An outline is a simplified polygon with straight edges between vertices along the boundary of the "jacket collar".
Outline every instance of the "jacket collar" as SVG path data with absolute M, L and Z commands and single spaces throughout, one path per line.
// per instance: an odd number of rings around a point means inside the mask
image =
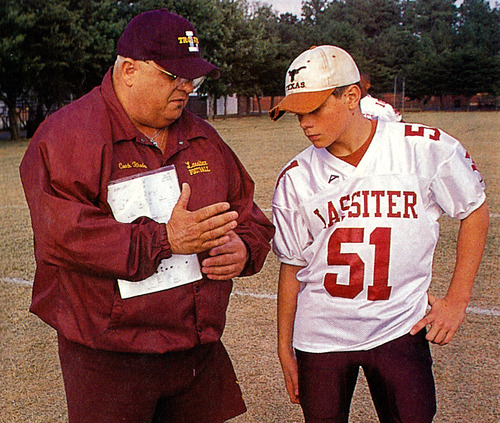
M 105 75 L 102 81 L 100 89 L 101 90 L 101 94 L 108 108 L 111 118 L 113 143 L 122 140 L 127 139 L 127 140 L 139 137 L 140 133 L 134 125 L 124 110 L 114 90 L 112 82 L 112 66 Z

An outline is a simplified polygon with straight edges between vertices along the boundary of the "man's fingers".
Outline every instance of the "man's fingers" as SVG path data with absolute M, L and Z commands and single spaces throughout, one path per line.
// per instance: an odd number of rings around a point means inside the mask
M 219 215 L 221 216 L 230 208 L 230 204 L 226 202 L 222 202 L 214 204 L 202 208 L 193 212 L 193 216 L 198 222 L 202 222 L 210 219 L 215 216 Z M 237 218 L 237 212 L 231 212 L 236 214 Z
M 214 216 L 198 224 L 198 228 L 201 233 L 201 238 L 203 241 L 208 240 L 219 238 L 219 237 L 236 228 L 237 222 L 238 212 L 233 211 Z
M 189 199 L 191 194 L 191 190 L 189 184 L 187 183 L 183 183 L 181 193 L 177 202 L 176 207 L 186 210 L 188 205 Z
M 209 250 L 210 257 L 204 259 L 202 263 L 202 272 L 206 274 L 209 279 L 216 280 L 223 280 L 230 279 L 239 275 L 243 270 L 246 264 L 249 254 L 246 246 L 239 236 L 234 231 L 230 231 L 225 234 L 230 238 L 228 242 L 219 246 Z
M 202 268 L 202 272 L 206 275 L 208 279 L 216 281 L 223 281 L 231 279 L 238 276 L 240 272 L 235 266 L 229 266 L 222 271 L 221 269 L 210 269 L 210 270 Z
M 229 241 L 229 236 L 225 235 L 224 235 L 214 239 L 209 239 L 203 242 L 199 243 L 199 246 L 195 252 L 199 252 L 206 251 L 221 245 Z
M 226 211 L 230 208 L 230 204 L 226 202 L 217 203 L 195 211 L 188 211 L 187 207 L 191 193 L 189 184 L 183 183 L 181 194 L 177 203 L 172 212 L 170 219 L 167 223 L 167 234 L 171 248 L 172 254 L 190 254 L 197 253 L 214 248 L 229 242 L 230 238 L 227 234 L 237 227 L 238 212 L 234 211 Z

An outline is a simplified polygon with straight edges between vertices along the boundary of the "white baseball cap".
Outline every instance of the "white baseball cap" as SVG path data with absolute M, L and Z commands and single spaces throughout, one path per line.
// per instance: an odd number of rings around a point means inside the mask
M 329 45 L 313 46 L 299 55 L 291 64 L 286 74 L 285 87 L 286 97 L 269 112 L 271 119 L 276 120 L 286 112 L 305 114 L 312 112 L 323 104 L 336 88 L 351 85 L 360 81 L 360 74 L 356 64 L 351 56 L 341 48 Z

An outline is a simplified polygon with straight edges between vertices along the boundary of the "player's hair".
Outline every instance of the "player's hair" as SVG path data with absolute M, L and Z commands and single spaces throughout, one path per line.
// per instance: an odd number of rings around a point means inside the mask
M 355 82 L 357 83 L 347 85 L 345 86 L 338 87 L 333 91 L 332 95 L 337 98 L 339 98 L 343 95 L 347 88 L 351 86 L 352 85 L 357 85 L 361 90 L 361 86 L 360 82 Z
M 371 84 L 371 77 L 368 73 L 364 72 L 361 72 L 360 75 L 362 80 L 363 78 L 366 82 Z

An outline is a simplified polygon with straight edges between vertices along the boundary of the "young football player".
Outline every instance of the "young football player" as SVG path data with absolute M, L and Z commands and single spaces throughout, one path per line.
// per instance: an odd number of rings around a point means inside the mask
M 346 422 L 360 366 L 364 371 L 380 422 L 430 423 L 436 411 L 435 391 L 429 342 L 444 345 L 450 342 L 463 320 L 484 247 L 488 225 L 488 210 L 485 203 L 484 182 L 471 157 L 458 141 L 439 129 L 416 124 L 366 119 L 360 109 L 360 73 L 351 55 L 336 46 L 318 46 L 305 51 L 292 62 L 286 75 L 286 96 L 270 113 L 275 120 L 287 111 L 296 114 L 301 127 L 312 144 L 288 163 L 279 176 L 273 200 L 273 217 L 276 230 L 273 249 L 281 262 L 278 299 L 278 352 L 291 402 L 300 403 L 307 423 Z M 433 257 L 439 233 L 438 219 L 444 213 L 461 220 L 458 238 L 456 264 L 447 293 L 442 299 L 429 294 Z

